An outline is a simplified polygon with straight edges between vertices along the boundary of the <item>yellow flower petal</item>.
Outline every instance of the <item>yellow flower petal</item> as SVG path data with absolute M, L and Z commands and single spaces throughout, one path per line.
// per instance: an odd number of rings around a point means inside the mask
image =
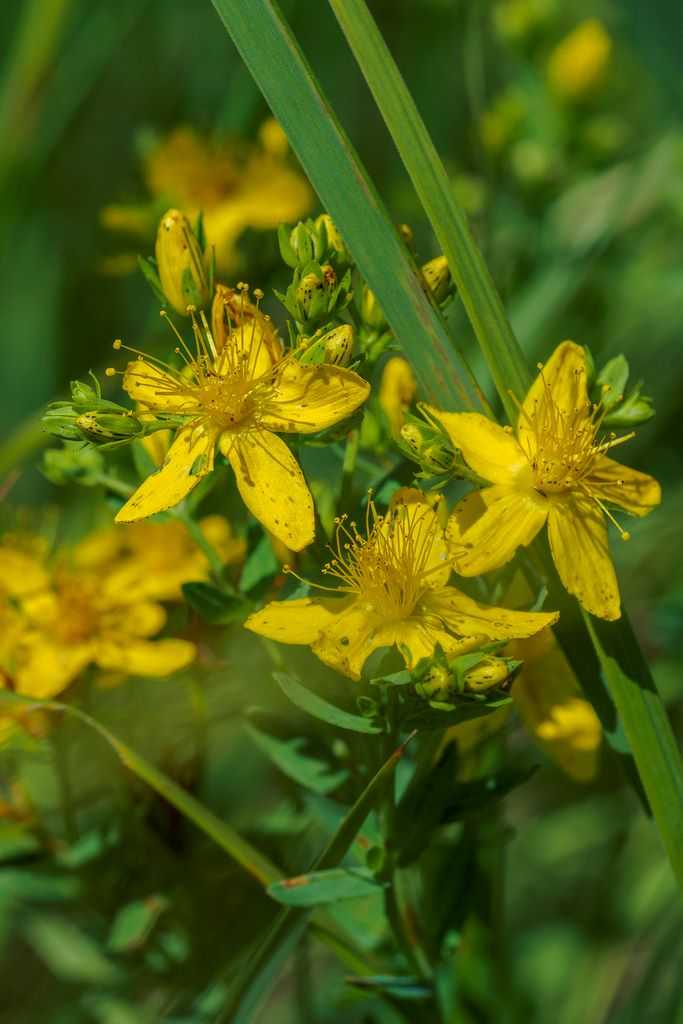
M 381 646 L 393 644 L 393 635 L 385 636 L 381 630 L 381 619 L 362 602 L 352 601 L 342 613 L 335 616 L 311 646 L 313 651 L 323 662 L 342 674 L 356 680 L 360 679 L 361 672 L 365 662 L 372 652 Z
M 661 489 L 659 483 L 651 476 L 635 470 L 603 456 L 599 458 L 586 483 L 592 495 L 597 496 L 600 500 L 620 507 L 637 516 L 645 516 L 661 502 Z
M 49 699 L 64 691 L 69 685 L 93 659 L 93 646 L 87 643 L 70 646 L 64 646 L 50 643 L 44 634 L 35 634 L 22 645 L 17 657 L 17 665 L 14 677 L 16 692 L 22 695 L 39 699 Z
M 313 501 L 302 472 L 289 448 L 278 436 L 266 430 L 243 433 L 224 433 L 220 440 L 221 450 L 229 460 L 235 474 L 240 495 L 251 512 L 267 529 L 294 551 L 300 551 L 312 541 L 315 531 Z
M 122 386 L 133 400 L 144 404 L 147 408 L 160 411 L 190 414 L 198 408 L 198 402 L 192 395 L 180 392 L 180 382 L 173 376 L 145 360 L 137 359 L 129 363 L 124 374 Z
M 317 598 L 305 597 L 298 599 L 271 602 L 262 609 L 250 615 L 244 623 L 244 627 L 264 637 L 283 643 L 307 645 L 313 644 L 341 613 L 347 610 L 354 601 L 346 598 Z
M 5 593 L 15 597 L 19 597 L 45 589 L 49 584 L 48 576 L 38 559 L 23 551 L 8 544 L 0 547 L 0 587 Z
M 104 634 L 129 635 L 133 637 L 147 638 L 156 635 L 164 626 L 167 618 L 165 609 L 158 603 L 150 601 L 142 601 L 132 598 L 135 603 L 131 603 L 123 607 L 114 609 L 105 615 L 102 624 L 102 630 Z
M 548 534 L 552 555 L 559 575 L 566 589 L 575 596 L 587 611 L 601 618 L 612 620 L 618 619 L 621 613 L 618 583 L 608 547 L 607 529 L 603 515 L 594 503 L 571 496 L 565 499 L 553 501 L 550 506 L 548 521 Z
M 180 639 L 163 639 L 155 642 L 135 641 L 126 638 L 121 641 L 115 642 L 103 640 L 98 643 L 94 659 L 101 669 L 122 671 L 130 675 L 156 677 L 163 677 L 187 667 L 196 657 L 196 649 L 194 644 Z
M 452 571 L 452 564 L 444 532 L 438 521 L 435 506 L 422 491 L 415 488 L 401 488 L 391 497 L 390 508 L 393 513 L 399 507 L 405 507 L 405 522 L 392 516 L 392 520 L 381 527 L 381 532 L 390 537 L 394 534 L 394 543 L 402 537 L 409 538 L 410 547 L 420 562 L 425 584 L 433 588 L 445 585 Z
M 542 528 L 548 513 L 548 500 L 533 490 L 520 491 L 500 486 L 494 486 L 477 492 L 478 497 L 468 496 L 454 509 L 449 521 L 447 536 L 457 572 L 465 576 L 472 576 L 498 568 L 508 562 L 514 555 L 518 547 L 528 545 Z M 472 522 L 476 512 L 481 509 L 481 514 Z
M 582 696 L 575 676 L 551 629 L 546 629 L 532 638 L 513 641 L 505 651 L 509 656 L 524 661 L 521 670 L 512 685 L 511 694 L 525 724 L 542 748 L 571 777 L 583 783 L 595 777 L 602 734 L 600 723 L 592 707 Z
M 239 367 L 243 368 L 242 372 L 247 379 L 254 380 L 269 373 L 278 357 L 279 342 L 271 325 L 254 317 L 245 319 L 227 338 L 220 352 L 216 367 L 218 374 L 225 375 Z
M 531 471 L 528 461 L 514 436 L 493 421 L 478 413 L 447 413 L 425 405 L 427 414 L 441 424 L 454 446 L 459 449 L 470 468 L 485 480 L 500 484 L 526 486 L 531 484 Z
M 549 424 L 556 418 L 558 412 L 570 418 L 583 409 L 588 417 L 589 411 L 586 376 L 586 362 L 584 350 L 572 341 L 564 341 L 555 350 L 549 359 L 543 366 L 524 399 L 517 426 L 517 433 L 522 449 L 531 456 L 537 449 L 537 437 L 532 427 L 534 421 Z M 557 412 L 548 409 L 549 400 Z
M 483 640 L 492 641 L 531 636 L 558 620 L 559 612 L 529 612 L 517 611 L 481 604 L 453 587 L 445 587 L 422 598 L 421 607 L 428 614 L 438 617 L 445 628 L 457 636 L 477 643 Z
M 365 401 L 370 392 L 370 385 L 351 370 L 325 364 L 318 366 L 303 366 L 295 361 L 288 361 L 276 377 L 273 397 L 263 408 L 261 420 L 267 428 L 280 432 L 313 433 L 335 424 L 349 416 Z
M 132 522 L 176 506 L 213 467 L 216 432 L 203 427 L 191 424 L 179 431 L 161 468 L 144 481 L 115 517 L 115 521 L 121 523 Z
M 115 527 L 111 526 L 96 531 L 89 535 L 76 545 L 71 553 L 72 564 L 78 569 L 87 570 L 96 570 L 110 562 L 119 554 L 124 540 L 123 531 Z
M 412 369 L 408 361 L 399 355 L 388 360 L 383 370 L 379 390 L 379 402 L 386 416 L 393 435 L 398 435 L 405 419 L 405 414 L 414 398 L 417 388 L 417 383 Z

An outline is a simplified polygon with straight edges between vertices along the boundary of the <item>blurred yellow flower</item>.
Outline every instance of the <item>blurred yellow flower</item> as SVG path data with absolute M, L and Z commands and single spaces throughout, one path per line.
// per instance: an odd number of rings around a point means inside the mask
M 480 604 L 447 583 L 452 570 L 445 537 L 432 503 L 417 489 L 403 489 L 396 494 L 386 515 L 380 515 L 370 500 L 367 508 L 364 536 L 343 517 L 338 522 L 333 556 L 322 571 L 338 583 L 320 590 L 341 596 L 308 597 L 271 603 L 245 620 L 245 627 L 261 635 L 284 643 L 308 645 L 321 660 L 351 679 L 359 679 L 364 662 L 376 648 L 396 645 L 410 669 L 422 658 L 432 655 L 437 644 L 448 654 L 464 653 L 492 641 L 531 635 L 557 620 L 557 613 L 520 613 Z
M 73 559 L 77 568 L 96 572 L 103 566 L 107 566 L 107 572 L 102 585 L 113 592 L 134 588 L 137 597 L 160 601 L 181 600 L 183 583 L 208 580 L 211 570 L 206 557 L 190 536 L 184 524 L 177 520 L 136 522 L 128 525 L 109 527 L 90 536 L 78 546 Z M 242 562 L 246 551 L 245 540 L 235 537 L 229 522 L 221 515 L 210 515 L 200 520 L 198 524 L 204 536 L 225 566 Z
M 161 204 L 177 206 L 191 220 L 202 212 L 207 243 L 215 247 L 217 268 L 223 272 L 231 272 L 238 264 L 236 245 L 245 229 L 272 230 L 283 222 L 296 221 L 308 213 L 314 202 L 314 195 L 305 178 L 289 164 L 287 140 L 276 121 L 270 119 L 262 125 L 257 145 L 204 138 L 190 127 L 179 127 L 152 149 L 145 159 L 144 171 L 148 189 L 156 201 L 148 206 L 109 206 L 102 213 L 103 222 L 108 228 L 147 235 L 153 231 Z
M 17 694 L 45 700 L 63 691 L 88 665 L 137 675 L 164 676 L 187 666 L 196 657 L 194 644 L 178 639 L 152 640 L 164 626 L 167 615 L 161 605 L 142 596 L 145 568 L 140 566 L 137 578 L 122 578 L 118 561 L 105 560 L 94 568 L 80 568 L 81 547 L 66 553 L 51 567 L 37 563 L 27 566 L 25 555 L 10 540 L 0 547 L 0 567 L 6 599 L 17 616 L 8 635 L 3 631 L 2 643 L 3 668 Z
M 378 399 L 389 424 L 392 435 L 398 436 L 405 420 L 405 416 L 414 398 L 417 388 L 417 383 L 411 367 L 407 360 L 401 356 L 396 356 L 389 359 L 383 370 L 380 383 Z
M 425 406 L 427 413 L 440 423 L 473 471 L 492 485 L 468 495 L 455 509 L 450 519 L 448 535 L 457 571 L 468 577 L 498 568 L 511 560 L 519 546 L 529 544 L 547 521 L 551 551 L 562 582 L 588 612 L 608 620 L 620 618 L 619 585 L 609 553 L 606 517 L 616 525 L 625 540 L 630 536 L 618 526 L 608 506 L 617 506 L 634 516 L 644 516 L 661 501 L 660 486 L 654 478 L 613 461 L 605 453 L 634 435 L 598 437 L 603 413 L 588 400 L 584 349 L 568 340 L 559 345 L 531 387 L 521 407 L 515 434 L 477 413 L 446 413 Z
M 512 641 L 508 649 L 510 656 L 524 661 L 522 667 L 512 686 L 511 694 L 527 728 L 551 759 L 557 762 L 566 773 L 577 781 L 585 782 L 593 778 L 597 770 L 599 751 L 602 740 L 602 728 L 593 707 L 582 695 L 574 674 L 551 629 L 546 629 L 530 638 Z
M 191 352 L 179 336 L 186 365 L 181 371 L 141 354 L 126 369 L 122 386 L 135 401 L 156 412 L 172 414 L 183 421 L 160 469 L 145 480 L 116 516 L 116 522 L 132 522 L 176 506 L 213 468 L 216 445 L 232 466 L 242 500 L 263 526 L 295 552 L 312 542 L 314 534 L 314 503 L 300 467 L 287 445 L 278 436 L 278 432 L 313 434 L 342 420 L 357 409 L 369 395 L 369 384 L 350 370 L 328 365 L 304 366 L 272 347 L 273 332 L 259 318 L 244 319 L 218 346 L 204 315 L 200 325 L 194 317 L 195 351 Z
M 612 49 L 612 41 L 603 24 L 594 17 L 582 22 L 559 43 L 549 56 L 547 67 L 547 75 L 550 86 L 560 96 L 569 100 L 578 100 L 595 89 L 603 79 L 609 63 Z

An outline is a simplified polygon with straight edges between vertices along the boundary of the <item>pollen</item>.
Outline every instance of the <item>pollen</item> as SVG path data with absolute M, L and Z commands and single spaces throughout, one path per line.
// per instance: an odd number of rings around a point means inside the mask
M 430 577 L 444 568 L 449 561 L 438 522 L 430 507 L 397 503 L 382 515 L 369 496 L 362 533 L 356 522 L 343 515 L 335 519 L 335 535 L 329 550 L 332 557 L 323 567 L 322 573 L 336 584 L 316 588 L 354 595 L 368 606 L 368 610 L 379 613 L 389 621 L 399 621 L 412 615 L 431 582 Z

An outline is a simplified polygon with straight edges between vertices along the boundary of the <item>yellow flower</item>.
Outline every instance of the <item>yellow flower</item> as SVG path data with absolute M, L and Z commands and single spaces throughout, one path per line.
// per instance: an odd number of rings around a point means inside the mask
M 181 600 L 183 583 L 207 580 L 210 575 L 210 568 L 205 555 L 195 544 L 183 523 L 177 520 L 167 520 L 136 523 L 106 528 L 93 534 L 80 544 L 74 556 L 74 563 L 80 569 L 98 571 L 105 565 L 107 572 L 102 585 L 114 593 L 130 588 L 138 598 L 162 601 Z M 246 547 L 245 541 L 234 536 L 229 522 L 221 515 L 210 515 L 200 520 L 198 526 L 225 566 L 238 563 L 244 558 Z
M 321 660 L 343 674 L 358 680 L 365 660 L 379 647 L 397 645 L 409 669 L 423 658 L 432 655 L 437 644 L 448 654 L 469 652 L 488 642 L 533 634 L 557 620 L 557 613 L 523 613 L 482 605 L 448 584 L 451 571 L 445 536 L 434 508 L 421 491 L 406 488 L 396 494 L 386 515 L 379 515 L 372 501 L 368 504 L 364 536 L 343 518 L 339 520 L 333 557 L 322 572 L 338 581 L 336 586 L 319 588 L 342 596 L 310 597 L 271 603 L 247 619 L 244 626 L 258 634 L 285 643 L 309 645 Z
M 607 506 L 615 505 L 633 515 L 644 516 L 661 501 L 660 485 L 651 477 L 613 461 L 605 453 L 632 436 L 599 438 L 601 410 L 590 404 L 587 392 L 584 350 L 569 340 L 560 344 L 531 387 L 521 407 L 515 434 L 477 413 L 445 413 L 426 407 L 428 414 L 441 424 L 474 472 L 493 485 L 468 495 L 452 513 L 448 533 L 456 567 L 462 575 L 472 576 L 498 568 L 510 560 L 520 545 L 528 545 L 547 521 L 551 552 L 562 582 L 588 612 L 608 620 L 620 617 L 619 587 L 609 552 L 605 516 L 618 526 Z M 623 539 L 630 535 L 620 529 Z
M 523 661 L 521 671 L 512 684 L 511 695 L 527 728 L 551 759 L 555 760 L 566 773 L 577 781 L 586 782 L 595 776 L 602 737 L 601 725 L 592 706 L 582 695 L 572 669 L 557 642 L 551 629 L 545 629 L 532 638 L 513 641 L 509 646 L 508 654 Z
M 91 663 L 103 669 L 148 676 L 164 676 L 185 667 L 195 658 L 194 644 L 178 639 L 151 640 L 164 626 L 167 614 L 160 604 L 142 597 L 130 580 L 116 579 L 115 563 L 108 562 L 90 570 L 78 568 L 79 547 L 69 556 L 65 555 L 49 572 L 45 566 L 38 566 L 32 577 L 32 586 L 27 586 L 24 563 L 10 543 L 0 547 L 0 567 L 3 571 L 3 586 L 13 594 L 14 606 L 21 621 L 21 628 L 4 647 L 4 665 L 16 693 L 45 700 L 61 692 Z
M 236 243 L 246 229 L 271 230 L 283 222 L 294 222 L 307 214 L 314 202 L 313 193 L 304 177 L 288 163 L 286 137 L 272 118 L 261 127 L 259 144 L 239 145 L 229 141 L 214 141 L 204 138 L 188 127 L 179 127 L 150 152 L 145 161 L 145 176 L 150 193 L 159 201 L 174 204 L 192 221 L 202 211 L 207 242 L 215 247 L 217 268 L 227 273 L 237 265 Z M 126 230 L 142 228 L 146 235 L 151 229 L 154 218 L 144 216 L 144 209 L 112 206 L 102 212 L 105 225 Z
M 600 20 L 593 18 L 582 22 L 560 42 L 550 55 L 547 66 L 547 74 L 550 85 L 559 96 L 571 100 L 578 100 L 596 87 L 603 78 L 609 62 L 612 48 L 612 41 Z
M 417 384 L 411 367 L 407 360 L 400 356 L 389 358 L 383 370 L 379 390 L 379 402 L 385 414 L 393 435 L 398 436 L 405 419 L 405 415 L 408 410 L 417 390 Z
M 116 522 L 132 522 L 176 506 L 212 470 L 216 445 L 232 467 L 242 499 L 263 526 L 295 552 L 305 547 L 314 538 L 314 503 L 300 467 L 287 445 L 277 435 L 281 432 L 312 434 L 337 423 L 357 409 L 369 395 L 369 384 L 350 370 L 328 365 L 303 366 L 289 356 L 277 357 L 270 344 L 271 334 L 258 319 L 244 320 L 218 348 L 204 316 L 201 327 L 193 320 L 196 347 L 193 354 L 181 341 L 186 365 L 181 371 L 141 354 L 126 370 L 122 385 L 133 399 L 158 413 L 170 413 L 183 421 L 160 469 L 145 480 L 116 516 Z

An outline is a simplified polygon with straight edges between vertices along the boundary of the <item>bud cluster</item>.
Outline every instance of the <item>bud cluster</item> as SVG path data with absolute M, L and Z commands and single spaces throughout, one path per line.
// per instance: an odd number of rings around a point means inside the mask
M 146 413 L 144 421 L 133 411 L 116 403 L 103 399 L 99 382 L 95 376 L 91 374 L 93 385 L 80 381 L 71 381 L 71 401 L 57 401 L 49 404 L 42 418 L 42 424 L 45 431 L 65 441 L 89 442 L 108 448 L 125 444 L 167 425 Z
M 458 656 L 450 659 L 440 651 L 415 672 L 415 690 L 417 694 L 432 703 L 450 703 L 454 697 L 465 694 L 485 694 L 490 691 L 503 689 L 508 687 L 522 663 L 518 660 L 499 655 L 500 645 L 493 644 L 473 653 Z

